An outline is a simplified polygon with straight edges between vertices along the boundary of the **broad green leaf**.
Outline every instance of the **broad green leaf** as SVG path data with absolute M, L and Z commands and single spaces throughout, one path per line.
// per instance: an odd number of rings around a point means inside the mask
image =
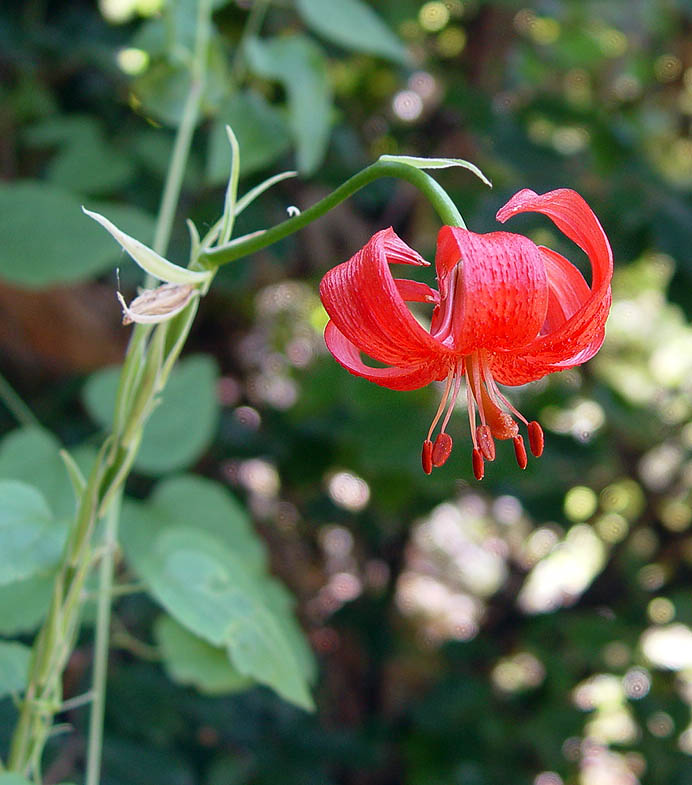
M 228 653 L 225 649 L 212 646 L 204 640 L 194 635 L 169 616 L 162 615 L 156 621 L 154 632 L 163 656 L 163 663 L 171 679 L 179 683 L 196 687 L 200 692 L 214 695 L 225 694 L 242 690 L 252 686 L 253 681 L 239 673 L 231 664 Z
M 145 583 L 154 597 L 185 628 L 214 647 L 226 649 L 234 667 L 240 674 L 271 687 L 288 700 L 306 708 L 312 707 L 307 685 L 313 667 L 306 667 L 306 648 L 303 640 L 296 644 L 295 635 L 300 636 L 285 590 L 269 588 L 274 581 L 265 571 L 253 566 L 229 528 L 219 528 L 222 521 L 206 516 L 207 506 L 199 488 L 188 478 L 189 499 L 182 501 L 184 487 L 179 479 L 168 481 L 149 504 L 126 503 L 123 508 L 121 535 L 127 562 Z M 181 507 L 186 503 L 189 513 L 179 515 L 174 508 L 176 496 Z M 208 508 L 213 511 L 215 506 L 212 501 Z
M 39 147 L 58 147 L 56 152 L 46 168 L 45 177 L 55 184 L 69 190 L 85 194 L 101 194 L 113 192 L 130 182 L 136 171 L 130 157 L 107 142 L 97 119 L 88 116 L 72 115 L 50 118 L 29 129 L 26 136 L 29 143 Z
M 0 586 L 25 579 L 52 566 L 58 559 L 63 546 L 67 529 L 63 522 L 56 522 L 43 496 L 35 487 L 16 480 L 0 480 Z
M 35 629 L 43 619 L 49 607 L 54 577 L 55 572 L 48 572 L 34 575 L 28 578 L 0 586 L 0 634 L 7 636 L 12 636 L 29 632 Z
M 43 495 L 48 503 L 54 516 L 58 518 L 66 518 L 74 516 L 76 508 L 75 498 L 67 471 L 59 454 L 61 445 L 52 434 L 38 427 L 24 427 L 12 431 L 0 441 L 0 480 L 5 479 L 19 480 L 35 486 Z
M 229 125 L 237 137 L 240 148 L 240 171 L 243 176 L 267 167 L 285 152 L 291 145 L 290 132 L 281 114 L 274 108 L 258 93 L 252 90 L 235 93 L 226 99 L 220 107 L 217 119 L 211 129 L 209 139 L 207 165 L 207 180 L 214 185 L 225 183 L 228 179 L 230 164 L 230 149 L 224 126 Z
M 323 159 L 328 141 L 332 106 L 332 97 L 327 71 L 327 62 L 322 50 L 313 40 L 301 35 L 293 35 L 279 38 L 267 39 L 252 38 L 247 43 L 246 52 L 251 69 L 258 75 L 281 83 L 286 90 L 288 101 L 289 124 L 297 149 L 298 168 L 305 173 L 312 173 Z
M 82 280 L 114 267 L 121 253 L 108 234 L 82 214 L 80 200 L 72 193 L 49 184 L 31 181 L 0 184 L 0 235 L 3 239 L 0 249 L 0 277 L 14 284 L 36 288 Z M 151 233 L 152 221 L 149 216 L 135 208 L 100 203 L 94 206 L 104 210 L 125 230 L 145 239 Z
M 463 159 L 449 158 L 432 158 L 411 156 L 385 155 L 380 156 L 379 160 L 402 163 L 420 169 L 435 169 L 455 167 L 460 167 L 469 170 L 491 188 L 492 184 L 479 168 L 470 162 Z
M 155 410 L 145 428 L 142 445 L 134 466 L 140 471 L 149 474 L 161 474 L 187 467 L 200 457 L 212 439 L 218 418 L 218 404 L 215 387 L 218 372 L 214 362 L 206 356 L 192 356 L 183 360 L 175 367 L 161 396 L 161 402 Z M 120 368 L 114 367 L 100 371 L 90 377 L 84 389 L 84 403 L 93 419 L 107 430 L 113 424 L 113 414 Z
M 305 708 L 312 708 L 312 702 L 299 664 L 278 623 L 263 601 L 261 583 L 247 571 L 241 560 L 216 538 L 194 527 L 167 527 L 157 538 L 151 551 L 142 555 L 138 570 L 154 596 L 168 612 L 188 629 L 217 647 L 225 646 L 234 665 L 240 673 L 271 687 L 286 699 Z
M 306 23 L 316 32 L 332 42 L 351 50 L 370 53 L 404 64 L 408 61 L 407 52 L 403 44 L 391 30 L 373 10 L 361 0 L 297 0 L 297 8 Z
M 31 648 L 16 642 L 0 641 L 0 698 L 23 691 L 26 685 L 31 654 Z M 0 775 L 0 785 L 3 785 L 2 775 Z
M 218 483 L 195 475 L 183 475 L 160 482 L 149 503 L 150 508 L 165 525 L 193 525 L 216 536 L 240 558 L 247 569 L 258 572 L 266 568 L 267 561 L 264 545 L 253 529 L 247 512 L 226 488 Z

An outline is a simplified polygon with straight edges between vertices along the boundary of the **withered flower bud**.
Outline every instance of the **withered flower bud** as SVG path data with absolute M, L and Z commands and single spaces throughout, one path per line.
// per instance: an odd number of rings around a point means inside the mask
M 177 284 L 167 283 L 153 289 L 145 290 L 128 306 L 121 293 L 117 291 L 117 295 L 123 310 L 122 325 L 128 325 L 132 323 L 157 323 L 171 319 L 183 310 L 197 293 L 197 289 L 189 284 Z

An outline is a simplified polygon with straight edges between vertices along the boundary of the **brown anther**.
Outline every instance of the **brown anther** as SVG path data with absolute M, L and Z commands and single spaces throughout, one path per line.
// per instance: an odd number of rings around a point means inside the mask
M 483 457 L 479 449 L 474 448 L 472 455 L 472 463 L 473 471 L 474 475 L 477 480 L 482 480 L 484 476 L 484 462 Z
M 517 463 L 523 471 L 526 467 L 528 462 L 527 455 L 522 435 L 517 435 L 513 440 L 515 455 Z
M 544 447 L 544 436 L 543 431 L 539 423 L 534 421 L 528 423 L 528 434 L 531 453 L 536 457 L 540 457 L 542 455 Z
M 484 458 L 489 461 L 493 461 L 496 456 L 495 446 L 491 431 L 488 425 L 480 425 L 477 429 L 476 434 L 478 443 L 482 454 Z
M 433 466 L 438 467 L 442 466 L 447 460 L 451 452 L 453 444 L 451 436 L 446 433 L 439 433 L 435 441 L 432 450 L 432 462 Z
M 431 474 L 433 466 L 432 454 L 433 450 L 433 444 L 428 438 L 423 442 L 422 455 L 422 467 L 425 474 L 427 475 Z

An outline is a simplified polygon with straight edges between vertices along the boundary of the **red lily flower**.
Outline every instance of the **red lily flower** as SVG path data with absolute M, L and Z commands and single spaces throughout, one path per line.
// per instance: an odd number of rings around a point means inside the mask
M 484 476 L 484 460 L 495 459 L 495 439 L 512 439 L 518 464 L 525 469 L 528 456 L 514 416 L 527 426 L 530 449 L 537 458 L 543 451 L 543 433 L 538 422 L 528 422 L 509 402 L 496 384 L 520 385 L 588 361 L 600 348 L 611 301 L 612 251 L 603 229 L 586 202 L 574 190 L 560 189 L 541 195 L 526 189 L 516 194 L 496 215 L 501 223 L 520 212 L 533 211 L 545 214 L 569 238 L 585 251 L 591 263 L 592 281 L 590 288 L 580 271 L 563 256 L 522 236 L 502 231 L 479 235 L 462 228 L 445 226 L 439 232 L 435 263 L 439 292 L 420 282 L 392 278 L 389 264 L 429 265 L 389 228 L 376 233 L 354 257 L 329 271 L 320 283 L 320 296 L 330 318 L 325 331 L 326 345 L 336 360 L 353 374 L 394 390 L 413 390 L 446 379 L 442 400 L 423 445 L 422 462 L 425 473 L 447 461 L 453 442 L 446 429 L 464 375 L 473 450 L 473 471 L 478 480 Z M 405 302 L 434 303 L 430 331 L 423 328 L 410 312 Z M 362 363 L 360 352 L 389 367 L 375 368 Z M 446 406 L 447 410 L 435 443 L 430 440 Z M 476 408 L 481 419 L 476 428 Z

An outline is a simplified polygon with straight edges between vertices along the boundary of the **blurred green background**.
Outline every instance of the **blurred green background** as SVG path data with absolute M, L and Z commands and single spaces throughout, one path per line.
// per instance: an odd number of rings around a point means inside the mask
M 685 785 L 692 782 L 692 328 L 692 4 L 687 0 L 449 0 L 422 3 L 405 0 L 217 0 L 203 119 L 196 133 L 170 256 L 184 263 L 188 246 L 183 217 L 207 228 L 219 213 L 229 161 L 222 125 L 231 123 L 240 139 L 244 190 L 283 168 L 301 170 L 254 204 L 239 220 L 238 233 L 277 224 L 290 206 L 306 207 L 383 153 L 462 157 L 477 163 L 495 184 L 491 191 L 462 169 L 437 172 L 473 231 L 495 231 L 494 213 L 517 189 L 575 188 L 589 201 L 610 237 L 615 255 L 614 303 L 604 348 L 592 363 L 510 392 L 515 405 L 546 428 L 546 452 L 521 473 L 505 443 L 481 484 L 473 481 L 464 412 L 451 420 L 456 449 L 447 464 L 428 478 L 420 471 L 420 445 L 437 404 L 437 389 L 397 394 L 347 375 L 324 350 L 317 285 L 325 270 L 351 256 L 376 230 L 391 225 L 411 245 L 432 259 L 438 224 L 430 207 L 407 185 L 381 180 L 297 236 L 223 269 L 202 305 L 181 372 L 127 489 L 142 501 L 184 469 L 223 485 L 246 507 L 269 555 L 269 564 L 297 598 L 297 613 L 318 661 L 314 715 L 301 711 L 263 687 L 250 688 L 183 656 L 184 644 L 153 602 L 137 594 L 117 601 L 106 724 L 104 785 Z M 187 69 L 196 13 L 194 0 L 28 0 L 4 3 L 0 15 L 0 347 L 2 372 L 58 440 L 84 456 L 98 443 L 108 419 L 109 367 L 120 359 L 130 330 L 120 327 L 114 268 L 119 263 L 122 291 L 133 296 L 140 273 L 78 209 L 84 203 L 149 243 L 175 129 L 188 86 Z M 77 707 L 59 718 L 73 728 L 50 743 L 45 782 L 81 781 L 87 713 Z M 44 448 L 0 406 L 0 466 L 11 476 L 19 457 Z M 11 616 L 17 586 L 1 591 L 0 634 L 27 642 L 42 613 L 40 590 L 32 618 Z M 524 216 L 510 226 L 582 263 L 579 253 L 539 216 Z M 88 689 L 91 632 L 87 625 L 65 677 L 66 698 Z M 0 704 L 0 742 L 5 745 L 14 710 L 9 698 Z

